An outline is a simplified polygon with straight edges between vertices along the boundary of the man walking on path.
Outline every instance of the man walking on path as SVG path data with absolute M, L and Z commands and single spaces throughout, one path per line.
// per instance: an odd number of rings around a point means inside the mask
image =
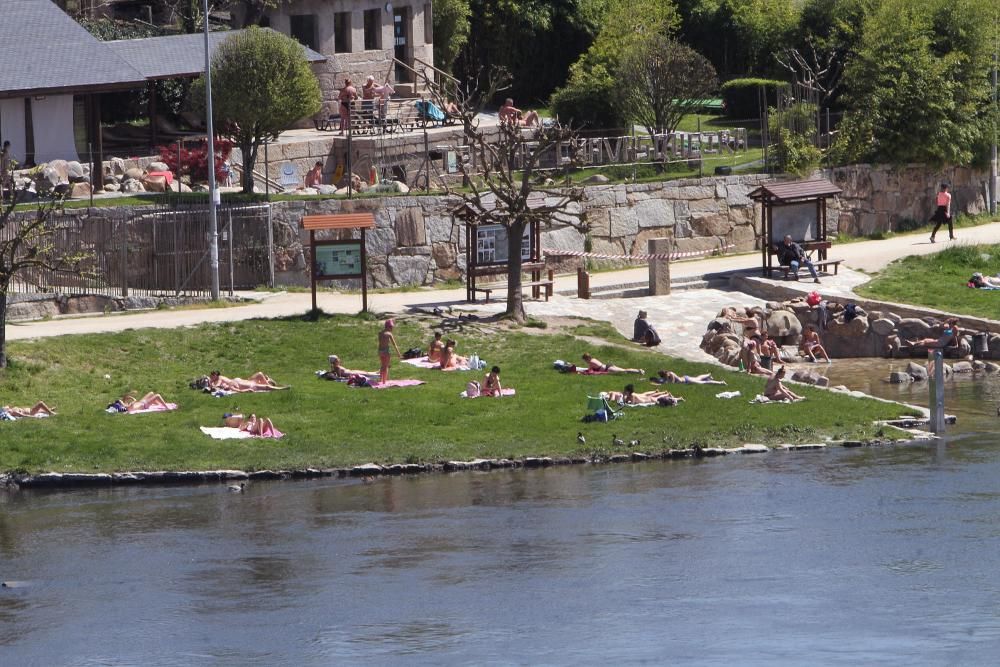
M 935 244 L 935 236 L 938 230 L 944 222 L 947 222 L 950 240 L 955 240 L 953 228 L 953 220 L 950 208 L 952 200 L 952 196 L 948 191 L 948 184 L 941 184 L 936 200 L 937 209 L 931 218 L 931 221 L 936 223 L 932 231 L 930 242 Z
M 800 266 L 804 265 L 809 271 L 815 283 L 820 283 L 815 267 L 804 251 L 801 246 L 793 241 L 791 235 L 786 235 L 777 249 L 778 260 L 780 265 L 789 266 L 792 274 L 793 280 L 799 280 L 798 273 Z

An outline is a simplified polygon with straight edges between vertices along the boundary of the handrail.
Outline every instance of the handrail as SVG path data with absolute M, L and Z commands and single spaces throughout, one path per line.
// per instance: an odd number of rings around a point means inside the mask
M 414 57 L 414 61 L 420 64 L 449 79 L 458 85 L 460 82 L 457 78 L 425 62 L 418 58 Z
M 287 188 L 278 182 L 268 177 L 264 174 L 255 170 L 251 171 L 255 181 L 262 181 L 272 188 L 279 192 L 282 192 Z M 241 175 L 244 173 L 244 167 L 242 163 L 232 162 L 231 165 L 234 169 L 239 171 Z

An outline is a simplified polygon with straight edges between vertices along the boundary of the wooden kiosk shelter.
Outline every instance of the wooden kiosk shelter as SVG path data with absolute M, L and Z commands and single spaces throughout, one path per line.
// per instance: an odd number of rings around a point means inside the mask
M 841 189 L 826 179 L 772 183 L 760 186 L 747 196 L 761 203 L 762 237 L 761 249 L 763 273 L 769 278 L 775 268 L 787 272 L 787 267 L 778 266 L 776 260 L 776 249 L 787 234 L 807 252 L 817 252 L 817 259 L 812 262 L 818 269 L 826 271 L 831 268 L 835 274 L 842 260 L 829 260 L 826 253 L 832 244 L 827 237 L 827 200 L 840 193 Z
M 302 228 L 309 231 L 312 268 L 311 274 L 312 310 L 317 311 L 317 282 L 321 280 L 360 279 L 362 287 L 362 310 L 367 312 L 367 279 L 366 230 L 375 227 L 374 215 L 370 213 L 355 213 L 349 214 L 307 215 L 302 217 Z M 316 230 L 360 230 L 360 239 L 316 240 Z
M 506 279 L 509 270 L 508 243 L 508 228 L 502 224 L 476 224 L 469 213 L 467 205 L 463 204 L 453 210 L 453 215 L 465 221 L 466 271 L 467 303 L 475 302 L 477 292 L 485 293 L 485 300 L 489 302 L 492 292 L 507 289 L 507 283 L 480 284 L 477 279 L 491 276 Z M 546 265 L 541 253 L 540 226 L 535 222 L 530 222 L 525 230 L 521 245 L 521 272 L 530 275 L 530 280 L 522 281 L 522 287 L 532 287 L 532 298 L 539 298 L 544 290 L 546 301 L 553 293 L 553 272 L 549 270 L 544 279 L 542 274 Z

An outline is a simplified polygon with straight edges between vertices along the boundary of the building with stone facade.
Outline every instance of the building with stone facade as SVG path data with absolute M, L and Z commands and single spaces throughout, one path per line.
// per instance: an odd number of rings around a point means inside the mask
M 377 80 L 394 82 L 398 96 L 411 96 L 420 90 L 424 72 L 433 66 L 432 2 L 427 0 L 291 0 L 265 11 L 264 23 L 273 29 L 295 38 L 305 46 L 326 56 L 326 62 L 313 67 L 322 88 L 325 108 L 329 113 L 334 110 L 338 91 L 346 77 L 350 77 L 359 88 L 369 74 Z M 237 8 L 234 12 L 234 22 L 239 23 L 242 19 Z

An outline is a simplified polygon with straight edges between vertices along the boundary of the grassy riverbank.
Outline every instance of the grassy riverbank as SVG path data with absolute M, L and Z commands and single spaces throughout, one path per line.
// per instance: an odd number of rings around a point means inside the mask
M 855 290 L 863 296 L 900 303 L 926 306 L 957 314 L 997 319 L 1000 312 L 1000 292 L 968 288 L 966 284 L 972 273 L 977 271 L 987 275 L 992 275 L 1000 264 L 1000 245 L 956 245 L 932 255 L 911 256 L 893 262 L 868 283 Z
M 455 334 L 462 354 L 477 352 L 491 364 L 501 365 L 504 384 L 518 389 L 515 398 L 466 400 L 457 397 L 467 381 L 482 374 L 422 370 L 394 361 L 393 376 L 427 380 L 423 386 L 384 390 L 356 389 L 314 377 L 329 353 L 338 352 L 349 368 L 375 368 L 374 343 L 379 324 L 371 319 L 339 316 L 312 322 L 294 318 L 205 325 L 177 330 L 132 330 L 121 333 L 54 338 L 10 343 L 11 367 L 0 374 L 2 404 L 27 405 L 42 398 L 60 412 L 55 418 L 0 423 L 0 470 L 93 472 L 236 468 L 245 470 L 339 466 L 369 462 L 432 462 L 451 459 L 629 451 L 635 447 L 612 447 L 612 436 L 643 441 L 638 450 L 655 451 L 679 446 L 817 441 L 825 436 L 859 438 L 876 435 L 872 421 L 901 414 L 898 406 L 802 388 L 809 400 L 793 405 L 748 405 L 747 399 L 762 390 L 763 380 L 671 359 L 637 348 L 621 349 L 622 340 L 604 323 L 587 323 L 558 332 L 533 328 L 510 330 L 479 322 Z M 689 374 L 711 370 L 728 381 L 731 386 L 678 386 L 674 392 L 688 400 L 677 408 L 630 409 L 624 421 L 607 424 L 581 424 L 587 394 L 620 388 L 631 379 L 644 390 L 652 385 L 634 376 L 568 376 L 552 370 L 553 359 L 575 360 L 587 349 L 606 362 L 655 370 L 664 367 Z M 241 378 L 260 368 L 293 388 L 288 391 L 217 398 L 188 389 L 190 379 L 213 368 Z M 197 427 L 220 425 L 222 413 L 236 410 L 270 417 L 287 436 L 281 440 L 211 440 Z M 123 392 L 156 390 L 181 406 L 176 412 L 144 415 L 108 415 L 102 409 Z M 426 345 L 428 322 L 405 319 L 397 327 L 400 348 Z M 739 389 L 744 396 L 730 401 L 713 398 L 720 389 Z M 607 337 L 609 346 L 593 344 L 596 336 Z M 577 443 L 578 430 L 587 435 L 587 445 Z

